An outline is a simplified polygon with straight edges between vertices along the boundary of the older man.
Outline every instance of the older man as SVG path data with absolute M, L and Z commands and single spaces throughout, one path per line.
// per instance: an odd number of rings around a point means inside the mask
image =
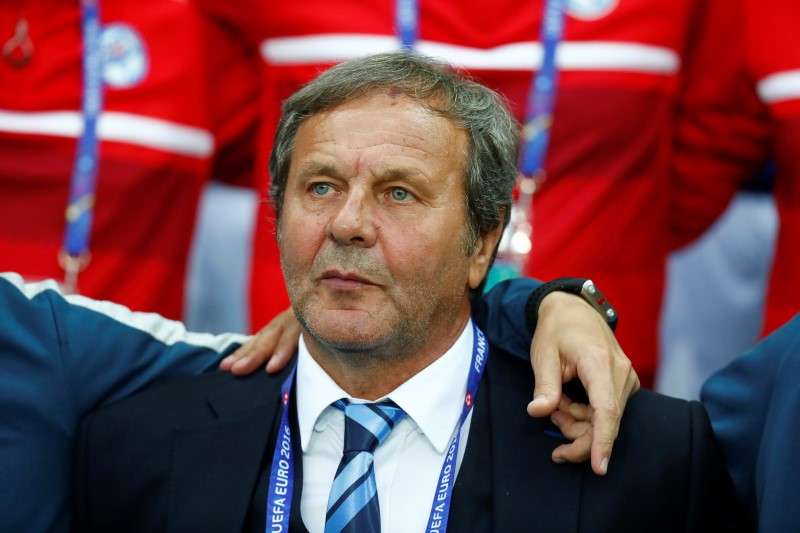
M 84 530 L 147 531 L 426 531 L 698 531 L 734 529 L 736 514 L 726 507 L 733 492 L 701 406 L 641 392 L 631 400 L 616 447 L 615 466 L 604 479 L 589 475 L 588 467 L 554 465 L 548 458 L 563 437 L 551 426 L 508 407 L 524 403 L 531 385 L 527 365 L 488 345 L 482 332 L 470 321 L 471 297 L 481 286 L 507 218 L 516 171 L 517 126 L 495 93 L 428 60 L 406 54 L 385 54 L 348 62 L 332 69 L 287 100 L 271 160 L 282 264 L 293 307 L 303 329 L 296 368 L 276 378 L 262 374 L 240 380 L 224 375 L 200 377 L 155 389 L 94 414 L 84 422 L 79 449 L 78 486 L 79 523 Z

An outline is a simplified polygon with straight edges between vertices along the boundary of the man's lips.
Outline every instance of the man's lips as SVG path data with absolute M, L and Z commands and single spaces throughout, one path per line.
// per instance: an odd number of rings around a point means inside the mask
M 323 285 L 336 290 L 353 290 L 377 286 L 377 284 L 366 278 L 355 273 L 342 272 L 337 270 L 326 270 L 320 277 L 320 281 Z

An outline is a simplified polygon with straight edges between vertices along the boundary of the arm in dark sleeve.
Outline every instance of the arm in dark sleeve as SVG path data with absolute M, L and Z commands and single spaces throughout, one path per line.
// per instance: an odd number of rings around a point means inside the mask
M 62 296 L 54 284 L 33 297 L 49 300 L 58 335 L 61 363 L 65 382 L 69 384 L 76 413 L 79 417 L 101 404 L 128 396 L 159 379 L 171 377 L 196 375 L 214 369 L 222 357 L 237 348 L 247 337 L 234 334 L 213 335 L 188 332 L 182 323 L 166 319 L 157 314 L 134 312 L 123 306 L 109 302 L 96 301 L 82 296 Z
M 763 530 L 791 530 L 792 528 L 767 529 L 765 524 L 785 524 L 794 523 L 793 528 L 800 527 L 800 521 L 790 500 L 796 497 L 796 481 L 800 473 L 800 461 L 797 454 L 798 431 L 797 422 L 800 409 L 800 388 L 797 383 L 800 372 L 800 315 L 761 342 L 758 346 L 712 376 L 703 386 L 701 397 L 709 414 L 713 428 L 721 445 L 740 500 L 745 504 L 751 516 L 758 514 Z
M 168 480 L 172 467 L 172 430 L 164 431 L 164 425 L 155 423 L 153 429 L 141 423 L 143 418 L 136 409 L 153 412 L 154 405 L 140 405 L 136 408 L 110 414 L 102 409 L 86 416 L 80 425 L 74 453 L 73 502 L 73 530 L 84 533 L 95 532 L 160 531 L 164 527 L 160 517 L 167 516 L 170 499 L 167 494 Z
M 534 290 L 543 283 L 539 281 L 527 278 L 517 278 L 499 283 L 483 296 L 473 308 L 472 316 L 478 326 L 482 329 L 489 339 L 490 343 L 501 349 L 525 360 L 529 359 L 530 347 L 533 333 L 528 330 L 526 319 L 526 306 L 528 298 Z
M 700 403 L 694 401 L 689 403 L 689 409 L 691 440 L 691 450 L 688 495 L 687 532 L 702 533 L 713 531 L 745 532 L 754 531 L 754 523 L 747 519 L 742 507 L 737 501 L 735 490 L 725 463 L 722 451 L 714 435 L 707 413 Z
M 74 456 L 73 495 L 73 524 L 71 530 L 78 532 L 90 531 L 92 521 L 89 513 L 91 496 L 90 491 L 92 487 L 89 478 L 89 460 L 90 454 L 89 445 L 92 420 L 94 415 L 91 413 L 84 418 L 79 427 L 76 441 Z

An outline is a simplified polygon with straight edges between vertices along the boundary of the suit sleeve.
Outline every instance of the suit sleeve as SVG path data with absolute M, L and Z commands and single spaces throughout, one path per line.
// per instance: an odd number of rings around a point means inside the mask
M 713 531 L 745 532 L 754 531 L 752 522 L 746 518 L 741 505 L 737 505 L 735 491 L 719 445 L 715 437 L 705 410 L 699 402 L 689 402 L 689 408 L 691 439 L 691 452 L 688 495 L 687 532 L 698 533 Z
M 167 485 L 164 481 L 169 475 L 172 456 L 170 434 L 157 420 L 142 424 L 144 419 L 149 418 L 165 405 L 176 407 L 161 398 L 163 405 L 148 404 L 121 410 L 98 410 L 87 415 L 80 425 L 74 454 L 73 493 L 74 530 L 85 532 L 128 531 L 154 531 L 154 524 L 150 521 L 154 515 L 165 516 L 169 499 L 165 492 Z M 146 503 L 142 500 L 145 493 L 151 499 Z
M 669 184 L 671 201 L 670 220 L 673 247 L 679 247 L 689 243 L 707 229 L 723 211 L 742 184 L 757 177 L 764 167 L 768 155 L 769 127 L 766 110 L 759 100 L 747 62 L 746 45 L 742 35 L 748 22 L 743 15 L 742 0 L 709 0 L 700 2 L 689 48 L 685 55 L 686 61 L 676 116 L 675 135 Z
M 487 336 L 491 344 L 501 349 L 527 361 L 529 356 L 533 332 L 528 331 L 526 320 L 526 305 L 529 296 L 542 282 L 527 278 L 519 278 L 499 283 L 488 292 L 473 307 L 473 318 Z
M 84 418 L 79 427 L 74 456 L 73 493 L 73 530 L 77 532 L 90 531 L 92 521 L 89 513 L 91 497 L 90 491 L 93 485 L 90 480 L 89 467 L 89 459 L 91 452 L 89 448 L 90 440 L 90 430 L 94 415 L 90 413 Z
M 63 296 L 52 283 L 47 289 L 37 294 L 34 299 L 45 299 L 49 304 L 57 333 L 59 353 L 52 356 L 60 358 L 65 381 L 70 388 L 75 410 L 79 417 L 101 404 L 128 396 L 159 379 L 170 377 L 196 375 L 214 368 L 222 356 L 238 347 L 247 337 L 232 334 L 216 335 L 189 333 L 181 323 L 166 319 L 157 314 L 133 312 L 121 305 L 95 300 L 80 296 Z
M 800 407 L 800 389 L 796 386 L 800 363 L 800 316 L 796 318 L 768 337 L 752 350 L 712 376 L 703 386 L 701 397 L 707 409 L 715 432 L 722 446 L 739 497 L 753 517 L 758 513 L 758 502 L 764 503 L 763 487 L 768 483 L 780 486 L 789 478 L 788 485 L 796 484 L 796 475 L 800 474 L 800 461 L 796 461 L 796 441 L 791 438 L 797 419 L 797 411 Z M 770 511 L 771 517 L 761 509 L 762 519 L 788 516 L 786 505 L 778 505 Z M 772 498 L 780 499 L 789 496 L 780 490 L 770 492 Z

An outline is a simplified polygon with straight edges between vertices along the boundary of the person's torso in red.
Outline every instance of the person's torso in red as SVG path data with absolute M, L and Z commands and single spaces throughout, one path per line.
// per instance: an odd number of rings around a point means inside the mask
M 670 142 L 671 115 L 694 2 L 687 0 L 587 0 L 570 2 L 564 39 L 558 53 L 560 77 L 550 148 L 546 163 L 547 179 L 535 198 L 534 249 L 526 273 L 544 279 L 560 276 L 593 277 L 622 314 L 619 337 L 641 373 L 652 373 L 655 362 L 656 323 L 660 306 L 665 254 L 664 224 L 666 197 L 662 191 Z M 248 19 L 250 35 L 258 41 L 264 62 L 263 157 L 267 155 L 282 101 L 325 68 L 341 60 L 368 53 L 398 49 L 394 33 L 394 2 L 276 2 L 264 3 L 263 16 Z M 440 2 L 420 1 L 420 40 L 416 50 L 445 60 L 465 70 L 481 82 L 506 95 L 516 116 L 522 120 L 534 69 L 541 63 L 541 48 L 538 43 L 542 10 L 542 0 L 526 4 L 508 0 L 494 1 Z M 263 214 L 256 244 L 252 289 L 253 325 L 261 324 L 287 305 L 269 213 Z M 258 167 L 267 168 L 265 158 Z
M 91 262 L 79 279 L 79 292 L 93 297 L 113 300 L 138 309 L 180 318 L 186 265 L 200 189 L 207 176 L 215 142 L 208 126 L 200 20 L 192 2 L 148 0 L 100 2 L 103 36 L 105 100 L 98 126 L 100 158 L 91 241 Z M 6 42 L 20 19 L 26 19 L 34 52 L 27 66 L 16 67 L 0 57 L 0 270 L 16 270 L 29 279 L 64 277 L 57 260 L 65 226 L 64 215 L 77 138 L 81 129 L 81 13 L 78 1 L 43 1 L 17 0 L 0 4 L 0 40 Z
M 768 334 L 800 312 L 800 191 L 800 33 L 798 29 L 800 22 L 800 3 L 793 0 L 746 0 L 745 24 L 746 28 L 747 60 L 751 77 L 761 100 L 768 108 L 774 159 L 777 169 L 774 193 L 779 216 L 779 233 L 767 298 L 764 331 Z

